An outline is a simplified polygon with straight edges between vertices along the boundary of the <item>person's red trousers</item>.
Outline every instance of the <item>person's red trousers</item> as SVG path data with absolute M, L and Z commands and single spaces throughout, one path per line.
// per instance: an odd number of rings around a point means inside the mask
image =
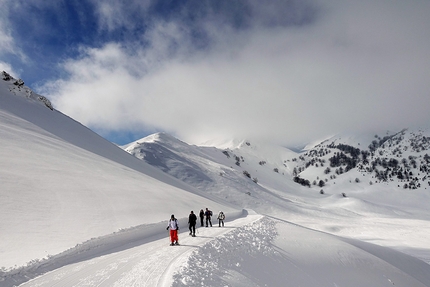
M 174 243 L 176 241 L 178 241 L 178 237 L 177 230 L 170 230 L 170 234 L 171 242 Z

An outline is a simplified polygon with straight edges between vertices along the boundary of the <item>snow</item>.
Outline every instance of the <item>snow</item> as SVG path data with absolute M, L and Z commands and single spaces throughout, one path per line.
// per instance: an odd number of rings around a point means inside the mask
M 292 150 L 264 143 L 230 140 L 222 141 L 222 149 L 208 146 L 191 146 L 166 134 L 156 134 L 123 147 L 131 155 L 60 112 L 50 109 L 37 97 L 28 97 L 28 90 L 0 79 L 0 189 L 0 231 L 0 286 L 268 286 L 430 286 L 430 229 L 429 192 L 423 188 L 408 193 L 389 184 L 372 185 L 351 183 L 349 178 L 339 178 L 327 187 L 324 195 L 319 194 L 319 189 L 302 187 L 291 180 L 292 157 L 297 156 Z M 218 227 L 214 217 L 212 227 L 197 227 L 197 237 L 188 236 L 187 219 L 190 210 L 197 211 L 208 206 L 216 215 L 220 209 L 227 215 L 225 227 Z M 171 213 L 180 219 L 180 246 L 169 246 L 166 228 Z M 152 161 L 153 166 L 140 159 L 146 154 L 157 155 Z M 258 184 L 243 175 L 243 170 L 258 178 Z M 235 156 L 243 158 L 237 166 Z

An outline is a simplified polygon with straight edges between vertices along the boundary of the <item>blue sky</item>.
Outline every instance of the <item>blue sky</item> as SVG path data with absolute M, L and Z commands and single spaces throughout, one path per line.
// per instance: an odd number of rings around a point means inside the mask
M 292 145 L 344 131 L 393 130 L 408 127 L 425 126 L 429 124 L 430 88 L 427 77 L 430 73 L 430 5 L 428 1 L 352 1 L 312 0 L 270 1 L 192 0 L 188 1 L 40 0 L 20 1 L 0 0 L 0 41 L 0 68 L 24 80 L 30 87 L 49 98 L 57 109 L 79 121 L 113 142 L 124 144 L 153 132 L 165 131 L 193 144 L 220 137 L 266 138 L 276 142 Z

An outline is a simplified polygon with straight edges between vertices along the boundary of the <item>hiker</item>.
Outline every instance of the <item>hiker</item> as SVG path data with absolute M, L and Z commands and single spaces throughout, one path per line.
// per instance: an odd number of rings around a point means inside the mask
M 211 215 L 212 217 L 212 211 L 210 211 L 207 207 L 206 210 L 204 214 L 205 214 L 206 220 L 206 227 L 208 227 L 208 222 L 212 228 Z
M 221 227 L 221 223 L 223 228 L 224 226 L 224 222 L 225 216 L 223 212 L 224 211 L 220 211 L 217 218 L 219 221 L 219 227 Z
M 197 220 L 197 216 L 195 215 L 193 211 L 192 210 L 189 216 L 188 225 L 189 223 L 189 227 L 190 233 L 188 234 L 193 236 L 191 237 L 195 237 L 195 228 Z
M 203 227 L 204 218 L 205 214 L 202 208 L 200 211 L 199 217 L 200 216 L 201 227 Z
M 170 228 L 170 236 L 171 246 L 175 245 L 179 245 L 178 238 L 179 225 L 177 220 L 174 216 L 173 214 L 172 214 L 167 227 L 166 230 L 169 230 Z

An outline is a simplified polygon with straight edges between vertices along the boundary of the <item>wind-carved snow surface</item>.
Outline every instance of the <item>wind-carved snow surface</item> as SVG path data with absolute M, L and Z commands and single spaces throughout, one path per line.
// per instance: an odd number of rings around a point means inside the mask
M 263 218 L 252 224 L 241 227 L 223 236 L 210 241 L 192 254 L 188 261 L 174 277 L 174 282 L 172 286 L 211 286 L 215 287 L 220 286 L 257 286 L 258 276 L 252 276 L 257 270 L 248 270 L 250 262 L 254 262 L 257 257 L 260 264 L 264 263 L 263 258 L 267 260 L 276 260 L 280 254 L 273 247 L 271 242 L 277 234 L 275 223 L 272 219 Z M 265 284 L 263 281 L 258 283 Z
M 312 286 L 325 287 L 340 286 L 357 287 L 370 286 L 374 287 L 393 286 L 423 287 L 430 286 L 429 266 L 423 262 L 415 258 L 390 249 L 354 240 L 341 238 L 328 234 L 307 229 L 278 219 L 263 217 L 262 219 L 234 230 L 207 243 L 192 253 L 187 262 L 173 277 L 174 281 L 171 287 L 196 286 L 228 287 L 287 286 Z

